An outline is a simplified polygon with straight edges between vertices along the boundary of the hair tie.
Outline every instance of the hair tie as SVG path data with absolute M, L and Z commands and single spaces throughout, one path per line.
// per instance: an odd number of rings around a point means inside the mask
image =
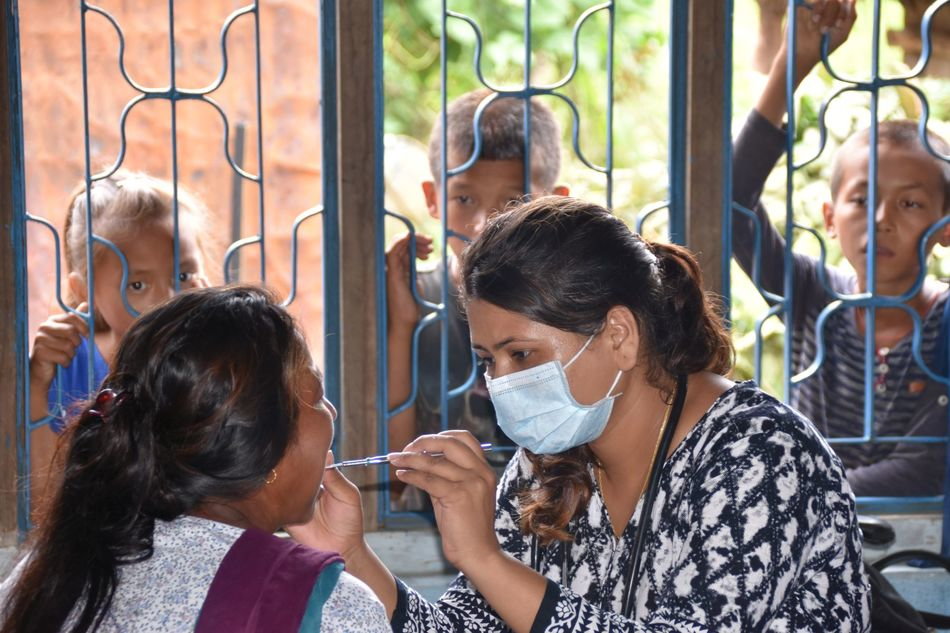
M 647 263 L 650 268 L 651 276 L 658 281 L 662 281 L 663 277 L 661 266 L 662 254 L 657 243 L 645 239 L 641 237 L 641 241 L 645 247 L 645 250 L 648 255 L 648 261 Z
M 114 409 L 125 400 L 127 396 L 127 392 L 117 393 L 111 388 L 105 388 L 98 393 L 94 401 L 92 408 L 89 409 L 88 414 L 95 417 L 102 418 L 112 413 Z
M 657 243 L 646 239 L 641 235 L 637 235 L 641 244 L 645 247 L 645 251 L 649 254 L 650 264 L 657 265 L 662 255 L 658 252 Z

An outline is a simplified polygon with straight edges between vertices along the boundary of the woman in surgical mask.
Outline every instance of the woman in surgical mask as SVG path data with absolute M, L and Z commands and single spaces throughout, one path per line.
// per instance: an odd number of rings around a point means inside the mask
M 398 478 L 430 493 L 446 556 L 462 573 L 438 602 L 429 602 L 389 573 L 362 539 L 358 491 L 337 473 L 324 478 L 323 514 L 334 517 L 333 530 L 317 521 L 294 532 L 297 539 L 344 553 L 348 571 L 368 583 L 387 607 L 395 631 L 459 632 L 676 631 L 865 631 L 869 608 L 854 501 L 839 462 L 809 422 L 750 382 L 734 383 L 727 379 L 733 351 L 716 304 L 703 292 L 697 262 L 683 247 L 645 241 L 602 207 L 566 197 L 544 197 L 497 216 L 462 255 L 462 299 L 467 311 L 474 350 L 485 365 L 487 382 L 500 426 L 520 446 L 498 485 L 474 437 L 462 431 L 422 437 L 391 457 Z

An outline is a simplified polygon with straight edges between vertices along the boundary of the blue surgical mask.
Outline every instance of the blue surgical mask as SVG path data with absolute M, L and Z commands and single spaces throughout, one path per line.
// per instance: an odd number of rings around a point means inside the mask
M 619 371 L 605 397 L 591 405 L 580 405 L 572 395 L 565 371 L 588 347 L 593 339 L 593 334 L 565 366 L 558 359 L 495 379 L 485 377 L 499 426 L 514 442 L 536 454 L 557 454 L 592 441 L 601 435 L 611 414 L 614 399 L 621 394 L 611 395 L 623 373 Z

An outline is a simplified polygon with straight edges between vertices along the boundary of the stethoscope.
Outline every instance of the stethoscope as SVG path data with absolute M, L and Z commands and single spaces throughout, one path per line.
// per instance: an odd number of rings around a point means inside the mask
M 644 545 L 651 521 L 652 508 L 659 491 L 659 486 L 665 460 L 684 405 L 687 389 L 687 377 L 681 374 L 677 379 L 677 387 L 668 423 L 664 429 L 658 447 L 658 455 L 649 474 L 648 484 L 644 496 L 640 523 L 637 527 L 634 543 L 632 564 L 629 568 L 624 588 L 622 603 L 623 607 L 622 614 L 625 618 L 630 619 L 634 606 L 634 583 L 639 575 Z M 540 573 L 540 548 L 537 537 L 533 539 L 530 563 L 532 568 Z M 568 546 L 564 543 L 561 578 L 563 583 L 567 583 L 568 573 Z

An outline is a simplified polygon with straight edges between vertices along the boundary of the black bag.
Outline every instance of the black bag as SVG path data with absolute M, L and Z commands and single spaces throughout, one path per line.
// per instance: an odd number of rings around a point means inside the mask
M 891 565 L 912 560 L 920 560 L 942 568 L 950 572 L 950 559 L 929 551 L 919 550 L 904 550 L 886 556 L 871 564 L 864 564 L 870 582 L 871 598 L 871 633 L 926 633 L 934 628 L 950 628 L 950 615 L 944 615 L 919 611 L 904 599 L 881 572 Z

